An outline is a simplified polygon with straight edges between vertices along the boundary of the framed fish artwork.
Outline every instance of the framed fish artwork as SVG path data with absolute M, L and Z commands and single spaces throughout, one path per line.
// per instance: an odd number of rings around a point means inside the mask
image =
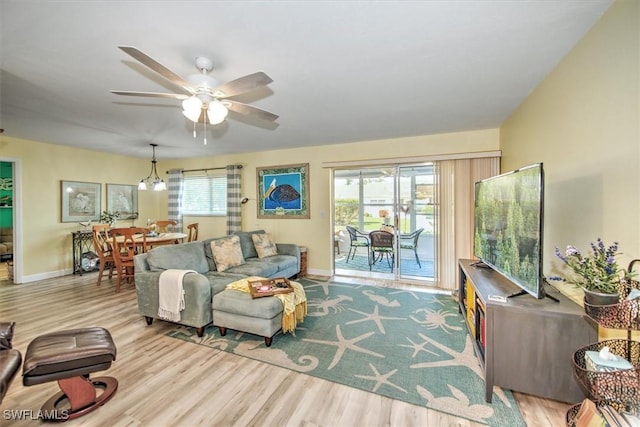
M 289 218 L 310 219 L 309 194 L 309 163 L 257 168 L 257 218 Z

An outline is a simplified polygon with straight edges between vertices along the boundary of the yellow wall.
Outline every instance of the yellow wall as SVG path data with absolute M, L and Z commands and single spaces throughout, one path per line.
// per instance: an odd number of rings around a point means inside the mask
M 21 175 L 15 178 L 21 182 L 23 252 L 14 256 L 20 256 L 20 261 L 16 263 L 16 268 L 22 263 L 22 272 L 26 276 L 24 281 L 28 281 L 55 276 L 70 272 L 72 267 L 71 232 L 81 228 L 78 223 L 61 223 L 60 180 L 102 183 L 102 208 L 106 210 L 106 183 L 115 184 L 136 184 L 142 176 L 147 174 L 150 167 L 149 160 L 112 155 L 99 152 L 5 137 L 0 137 L 0 159 L 20 159 Z M 153 218 L 157 215 L 157 196 L 152 192 L 139 192 L 139 212 L 149 212 Z M 130 221 L 121 221 L 122 225 L 131 225 Z
M 601 236 L 607 245 L 618 240 L 623 255 L 619 259 L 625 268 L 631 259 L 640 258 L 640 2 L 633 0 L 618 0 L 560 64 L 501 127 L 502 169 L 506 171 L 529 163 L 544 162 L 546 185 L 545 197 L 544 273 L 549 276 L 559 275 L 560 264 L 553 253 L 556 246 L 563 250 L 569 243 L 588 251 L 590 242 Z M 558 284 L 560 290 L 581 304 L 583 292 L 571 285 Z M 600 328 L 600 338 L 626 337 L 626 332 Z
M 506 121 L 501 128 L 502 170 L 506 171 L 535 162 L 544 162 L 546 183 L 545 198 L 544 273 L 557 276 L 559 265 L 553 252 L 556 246 L 563 250 L 569 243 L 588 251 L 590 242 L 601 236 L 607 244 L 618 241 L 624 255 L 620 258 L 625 268 L 631 259 L 640 257 L 640 89 L 640 3 L 636 1 L 617 1 L 592 29 Z
M 489 151 L 498 150 L 499 134 L 497 129 L 476 131 L 295 149 L 269 151 L 216 157 L 158 161 L 158 172 L 166 178 L 165 171 L 174 168 L 192 169 L 218 167 L 233 164 L 243 164 L 242 177 L 243 195 L 252 199 L 243 208 L 243 230 L 262 228 L 272 233 L 277 241 L 295 243 L 308 247 L 308 271 L 327 275 L 331 270 L 331 255 L 333 249 L 330 194 L 331 190 L 330 170 L 322 167 L 323 162 L 351 160 L 385 159 L 402 157 Z M 147 176 L 150 165 L 150 159 L 131 158 L 43 143 L 0 137 L 0 158 L 19 158 L 22 164 L 23 222 L 23 273 L 25 282 L 70 271 L 72 262 L 70 233 L 80 227 L 74 223 L 60 223 L 60 179 L 68 180 L 122 184 L 136 184 L 142 176 Z M 310 163 L 310 219 L 258 219 L 256 205 L 256 167 L 273 166 L 299 163 Z M 140 219 L 135 224 L 144 226 L 147 218 L 157 219 L 167 216 L 167 193 L 139 192 Z M 200 222 L 200 240 L 225 235 L 226 223 L 224 218 L 184 217 L 184 223 Z M 103 209 L 105 201 L 103 184 Z

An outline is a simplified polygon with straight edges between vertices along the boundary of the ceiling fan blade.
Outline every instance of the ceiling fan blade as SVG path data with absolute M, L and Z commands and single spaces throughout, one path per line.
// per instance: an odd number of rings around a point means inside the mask
M 134 47 L 124 46 L 119 46 L 119 48 L 155 72 L 183 89 L 187 94 L 192 95 L 196 93 L 196 92 L 187 81 L 155 60 Z
M 270 84 L 273 80 L 264 72 L 256 72 L 231 81 L 217 87 L 213 91 L 216 97 L 221 98 L 225 98 L 235 96 L 245 92 L 247 92 L 256 88 Z
M 253 106 L 235 101 L 225 100 L 223 104 L 227 105 L 228 109 L 237 113 L 246 115 L 250 115 L 261 119 L 267 121 L 275 121 L 279 116 L 270 112 L 257 108 Z
M 166 98 L 182 100 L 189 98 L 189 95 L 179 94 L 165 93 L 149 92 L 127 91 L 121 91 L 111 90 L 110 92 L 115 94 L 129 96 L 149 97 L 162 98 Z

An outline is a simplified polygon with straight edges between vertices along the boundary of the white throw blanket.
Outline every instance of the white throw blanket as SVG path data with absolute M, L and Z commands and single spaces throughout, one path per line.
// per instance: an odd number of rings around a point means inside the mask
M 197 273 L 193 270 L 169 269 L 162 272 L 159 278 L 159 300 L 158 317 L 170 321 L 180 321 L 181 317 L 179 312 L 185 308 L 183 282 L 184 276 L 189 273 Z

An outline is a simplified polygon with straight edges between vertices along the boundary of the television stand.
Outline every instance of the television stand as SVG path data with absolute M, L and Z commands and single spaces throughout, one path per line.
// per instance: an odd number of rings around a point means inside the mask
M 515 292 L 508 295 L 507 298 L 517 297 L 518 296 L 525 295 L 529 294 L 526 291 L 522 290 Z
M 508 295 L 507 298 L 517 297 L 518 296 L 525 295 L 529 295 L 529 293 L 524 290 L 520 290 Z M 545 291 L 544 297 L 548 298 L 556 302 L 557 303 L 561 302 L 560 301 L 559 299 L 553 296 L 548 294 Z
M 584 400 L 585 395 L 573 372 L 572 362 L 575 350 L 597 341 L 597 330 L 594 324 L 586 320 L 583 308 L 559 292 L 555 296 L 560 302 L 534 298 L 506 298 L 520 290 L 515 284 L 492 269 L 473 268 L 474 260 L 459 260 L 458 304 L 466 325 L 485 379 L 485 400 L 491 403 L 494 385 L 508 389 L 549 399 L 573 403 Z
M 481 261 L 477 261 L 473 262 L 469 265 L 474 267 L 481 268 L 490 269 L 491 267 L 487 264 Z

